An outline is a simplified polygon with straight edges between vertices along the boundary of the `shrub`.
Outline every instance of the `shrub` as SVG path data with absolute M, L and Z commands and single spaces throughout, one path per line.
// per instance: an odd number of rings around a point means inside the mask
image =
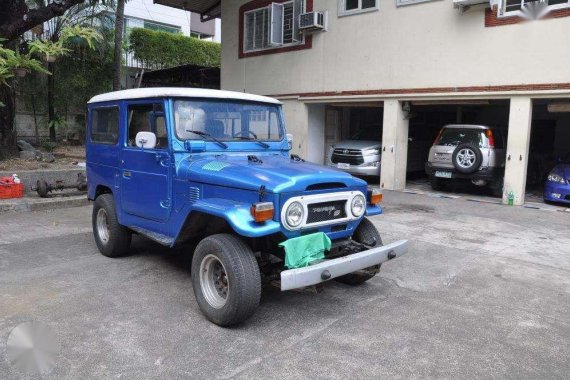
M 129 39 L 130 43 L 129 49 L 134 53 L 135 58 L 141 61 L 147 66 L 165 68 L 189 64 L 210 67 L 219 67 L 221 58 L 221 45 L 216 43 L 182 35 L 139 28 L 131 30 Z

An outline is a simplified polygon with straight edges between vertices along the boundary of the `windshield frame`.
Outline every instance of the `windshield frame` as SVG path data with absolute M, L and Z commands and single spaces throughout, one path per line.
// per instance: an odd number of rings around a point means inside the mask
M 230 144 L 239 143 L 249 143 L 262 142 L 274 144 L 283 142 L 286 138 L 286 134 L 285 123 L 282 106 L 281 104 L 260 102 L 245 100 L 228 99 L 218 98 L 196 98 L 176 97 L 172 99 L 172 124 L 173 134 L 176 139 L 182 142 L 189 141 L 199 141 L 208 139 L 195 133 L 196 138 L 186 138 L 179 135 L 176 121 L 177 117 L 177 102 L 181 101 L 203 103 L 215 103 L 219 104 L 224 103 L 236 105 L 248 105 L 265 107 L 269 110 L 268 119 L 272 117 L 273 112 L 275 113 L 277 120 L 278 139 L 270 139 L 262 138 L 254 139 L 251 134 L 244 133 L 240 135 L 247 138 L 235 137 L 223 138 L 216 136 L 211 136 L 222 142 Z M 240 126 L 240 131 L 245 129 Z M 240 122 L 241 125 L 241 117 Z

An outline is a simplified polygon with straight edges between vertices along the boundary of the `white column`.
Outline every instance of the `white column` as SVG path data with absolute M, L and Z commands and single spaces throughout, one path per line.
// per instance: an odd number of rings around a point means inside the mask
M 389 190 L 402 190 L 405 188 L 406 180 L 408 137 L 409 121 L 406 114 L 402 109 L 402 103 L 397 100 L 388 100 L 384 102 L 384 111 L 382 145 L 381 178 L 380 177 L 381 188 Z
M 508 204 L 509 193 L 513 192 L 515 205 L 520 205 L 524 204 L 524 200 L 526 185 L 529 146 L 530 142 L 532 115 L 532 99 L 529 97 L 513 97 L 510 101 L 509 126 L 506 161 L 504 184 L 503 203 Z

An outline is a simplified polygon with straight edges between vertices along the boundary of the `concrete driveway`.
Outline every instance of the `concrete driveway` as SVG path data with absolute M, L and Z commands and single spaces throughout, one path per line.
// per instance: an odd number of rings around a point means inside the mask
M 354 288 L 332 282 L 319 294 L 265 290 L 258 312 L 245 325 L 230 329 L 223 329 L 206 321 L 197 308 L 191 286 L 188 263 L 188 248 L 168 251 L 144 239 L 135 238 L 131 257 L 107 259 L 98 253 L 91 234 L 89 207 L 1 216 L 0 237 L 0 377 L 9 379 L 21 377 L 6 359 L 6 340 L 12 328 L 25 321 L 38 321 L 47 324 L 55 332 L 61 346 L 54 370 L 46 378 L 119 378 L 130 379 L 157 378 L 411 378 L 568 378 L 570 363 L 570 213 L 535 210 L 399 193 L 386 193 L 385 215 L 373 219 L 387 242 L 402 238 L 411 239 L 411 253 L 384 266 L 379 276 L 363 286 Z

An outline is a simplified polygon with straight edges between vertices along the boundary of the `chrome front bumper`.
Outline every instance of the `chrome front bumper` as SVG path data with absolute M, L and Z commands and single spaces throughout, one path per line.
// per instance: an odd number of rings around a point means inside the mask
M 281 272 L 281 289 L 282 291 L 312 286 L 337 277 L 383 263 L 403 255 L 408 251 L 408 240 L 402 240 L 394 243 L 382 246 L 340 258 L 322 261 L 304 268 L 294 269 L 288 270 Z
M 328 164 L 331 168 L 349 173 L 353 175 L 372 176 L 380 176 L 381 170 L 380 166 L 374 167 L 376 166 L 360 166 L 352 165 L 347 169 L 343 169 L 339 168 L 334 164 Z

